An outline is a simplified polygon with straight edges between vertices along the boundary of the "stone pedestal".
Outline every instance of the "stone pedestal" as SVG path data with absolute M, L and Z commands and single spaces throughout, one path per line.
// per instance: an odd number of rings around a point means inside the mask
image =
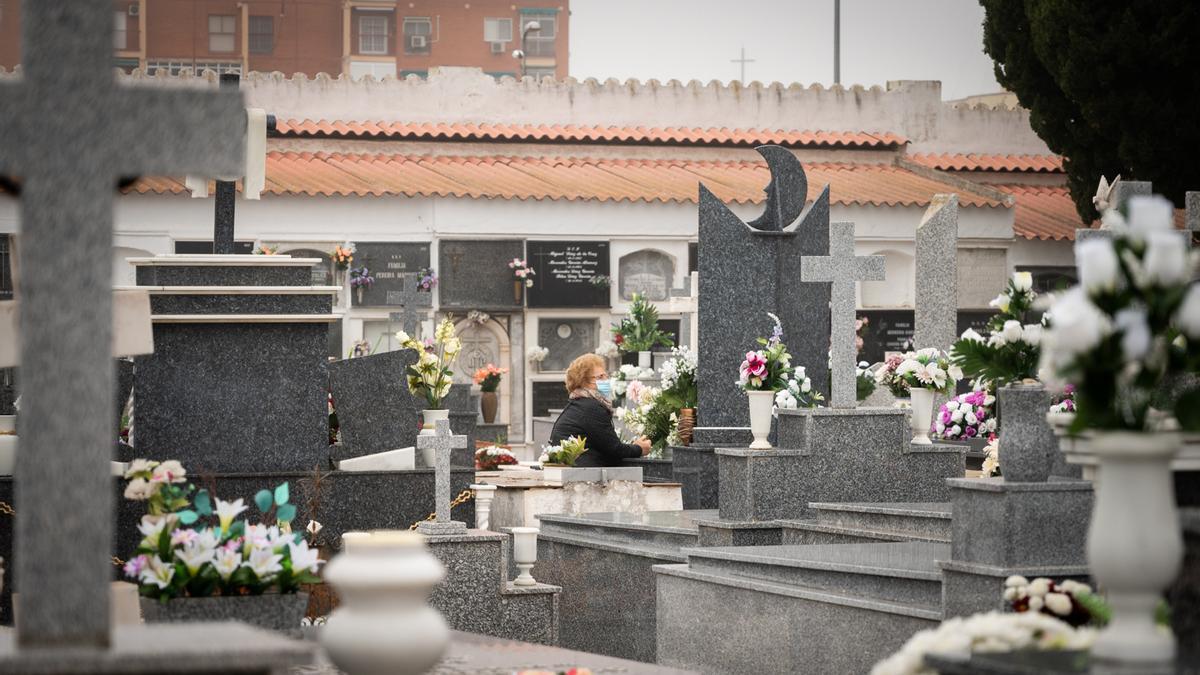
M 954 479 L 946 481 L 952 492 L 952 542 L 950 559 L 939 562 L 943 573 L 943 604 L 945 615 L 951 617 L 1004 608 L 1003 583 L 1008 576 L 1016 574 L 1028 577 L 1045 576 L 1056 580 L 1087 577 L 1086 539 L 1093 498 L 1092 484 L 1084 481 L 1053 481 L 1042 483 L 1011 483 L 1002 478 Z
M 802 464 L 809 453 L 799 450 L 758 450 L 746 448 L 723 448 L 716 450 L 720 478 L 719 485 L 719 514 L 721 519 L 736 521 L 770 521 L 782 518 L 798 517 L 805 511 L 808 497 L 804 490 L 798 489 L 804 481 Z
M 715 450 L 719 447 L 746 447 L 753 439 L 748 427 L 698 427 L 694 429 L 693 443 L 688 446 L 674 446 L 671 450 L 673 467 L 672 472 L 673 479 L 683 485 L 684 509 L 716 509 L 718 505 L 718 485 L 719 479 L 718 462 Z

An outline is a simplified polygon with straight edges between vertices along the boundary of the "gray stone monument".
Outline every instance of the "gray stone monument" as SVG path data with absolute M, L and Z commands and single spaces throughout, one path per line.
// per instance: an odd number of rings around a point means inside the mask
M 402 330 L 412 336 L 416 336 L 419 331 L 420 321 L 424 314 L 424 310 L 431 308 L 433 304 L 431 292 L 423 292 L 418 289 L 419 275 L 412 273 L 402 273 L 402 291 L 392 292 L 389 296 L 389 302 L 402 306 L 401 312 L 389 313 L 389 333 L 393 332 L 391 324 L 394 315 L 398 315 L 398 319 Z
M 933 198 L 916 230 L 915 241 L 915 322 L 914 345 L 917 349 L 934 348 L 948 353 L 957 336 L 957 312 L 958 308 L 957 279 L 958 203 L 957 194 L 937 194 Z
M 1196 232 L 1200 231 L 1200 191 L 1187 191 L 1185 195 L 1185 216 L 1186 228 L 1189 234 L 1188 239 L 1190 246 L 1191 238 Z
M 1109 198 L 1109 202 L 1116 208 L 1120 208 L 1124 206 L 1132 196 L 1152 196 L 1152 183 L 1148 181 L 1130 181 L 1118 179 L 1113 186 Z
M 801 279 L 806 282 L 832 282 L 831 329 L 832 365 L 832 390 L 829 402 L 833 408 L 855 408 L 857 403 L 855 372 L 857 360 L 855 341 L 856 288 L 858 281 L 885 279 L 885 260 L 883 256 L 854 256 L 854 223 L 837 222 L 830 225 L 830 256 L 804 256 L 801 260 Z M 811 372 L 820 370 L 818 366 L 809 365 Z
M 418 531 L 424 534 L 436 536 L 441 535 L 462 534 L 466 529 L 465 523 L 451 520 L 450 471 L 450 462 L 452 450 L 467 448 L 467 436 L 451 435 L 449 423 L 439 420 L 435 435 L 418 436 L 417 443 L 418 450 L 433 449 L 435 453 L 435 493 L 436 521 L 423 521 L 418 526 Z
M 240 170 L 243 136 L 230 132 L 246 123 L 241 98 L 237 94 L 179 90 L 152 91 L 115 85 L 112 67 L 112 5 L 106 0 L 39 0 L 22 3 L 22 80 L 0 83 L 0 173 L 21 176 L 22 263 L 21 270 L 22 451 L 17 458 L 17 501 L 24 506 L 16 515 L 17 573 L 22 594 L 21 619 L 15 642 L 0 643 L 0 667 L 16 671 L 87 672 L 111 658 L 109 614 L 113 501 L 109 462 L 113 443 L 114 372 L 110 354 L 112 337 L 111 254 L 114 193 L 119 176 L 146 174 L 229 174 Z M 187 635 L 190 644 L 220 645 L 222 652 L 236 648 L 235 627 L 210 625 L 117 642 L 133 668 L 139 647 L 160 649 L 161 672 L 197 663 L 197 650 L 163 648 Z M 280 644 L 258 634 L 260 654 Z M 246 657 L 240 664 L 248 671 L 265 664 Z M 287 648 L 274 655 L 277 664 L 289 661 Z M 209 664 L 220 669 L 220 654 L 209 653 Z M 142 658 L 141 669 L 156 670 Z

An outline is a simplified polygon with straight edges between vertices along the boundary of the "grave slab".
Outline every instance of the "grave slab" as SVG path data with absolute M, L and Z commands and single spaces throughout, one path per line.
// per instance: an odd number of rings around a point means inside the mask
M 420 403 L 408 390 L 405 375 L 408 367 L 417 361 L 416 352 L 405 349 L 362 357 L 337 361 L 329 364 L 329 382 L 337 411 L 342 443 L 329 449 L 333 460 L 338 461 L 415 445 L 417 436 Z

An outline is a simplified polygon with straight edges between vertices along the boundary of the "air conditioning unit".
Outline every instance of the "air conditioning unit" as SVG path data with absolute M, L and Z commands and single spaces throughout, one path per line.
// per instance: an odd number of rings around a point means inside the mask
M 506 50 L 506 46 L 504 42 L 491 42 L 490 45 L 492 54 L 503 54 Z
M 410 36 L 410 44 L 412 49 L 425 49 L 428 45 L 428 40 L 427 36 L 421 35 Z
M 129 16 L 135 17 L 139 15 L 140 9 L 140 4 L 136 2 L 128 6 L 127 12 Z

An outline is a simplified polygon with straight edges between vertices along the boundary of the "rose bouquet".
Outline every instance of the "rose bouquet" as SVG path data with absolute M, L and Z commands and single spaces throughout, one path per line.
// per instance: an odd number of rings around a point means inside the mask
M 496 445 L 492 445 L 478 449 L 475 454 L 475 460 L 476 470 L 483 471 L 496 471 L 500 465 L 516 465 L 519 463 L 515 455 L 508 449 Z
M 1062 394 L 1055 397 L 1055 402 L 1051 405 L 1050 412 L 1055 413 L 1074 413 L 1076 409 L 1075 407 L 1074 394 L 1075 389 L 1073 385 L 1067 384 L 1063 389 Z
M 419 356 L 417 363 L 407 368 L 407 380 L 410 392 L 424 397 L 430 410 L 441 409 L 443 399 L 449 394 L 452 381 L 453 373 L 450 369 L 461 350 L 461 341 L 456 335 L 453 321 L 447 315 L 438 325 L 431 343 L 423 343 L 401 331 L 396 336 L 403 348 L 416 350 Z
M 883 364 L 875 373 L 875 383 L 886 388 L 895 398 L 900 399 L 908 398 L 910 394 L 909 387 L 906 380 L 897 374 L 897 370 L 904 360 L 904 354 L 892 354 L 886 358 Z
M 940 437 L 949 440 L 965 440 L 977 438 L 987 438 L 989 434 L 996 433 L 997 424 L 994 412 L 995 397 L 991 395 L 985 390 L 976 390 L 969 393 L 959 395 L 942 404 L 934 421 L 934 433 Z
M 473 376 L 473 380 L 476 385 L 479 385 L 482 392 L 496 392 L 503 376 L 509 371 L 504 368 L 499 368 L 489 362 L 485 367 L 477 369 Z
M 331 257 L 335 263 L 338 269 L 343 270 L 347 269 L 353 264 L 353 255 L 356 251 L 355 244 L 350 244 L 346 247 L 337 244 Z
M 1111 610 L 1101 598 L 1093 593 L 1088 585 L 1072 580 L 1057 583 L 1047 578 L 1037 578 L 1031 581 L 1022 576 L 1009 576 L 1005 582 L 1004 598 L 1014 612 L 1039 612 L 1061 620 L 1075 627 L 1090 625 L 1099 627 L 1107 624 L 1111 616 Z
M 781 323 L 776 315 L 767 313 L 774 323 L 772 334 L 769 338 L 758 338 L 757 341 L 764 349 L 747 352 L 744 360 L 740 366 L 737 383 L 744 391 L 770 391 L 777 392 L 786 388 L 789 378 L 793 371 L 790 362 L 791 356 L 782 340 L 783 332 Z
M 818 406 L 819 402 L 825 400 L 820 392 L 813 390 L 811 380 L 806 374 L 805 368 L 801 366 L 796 368 L 786 382 L 785 387 L 775 393 L 775 405 L 777 409 L 813 408 Z
M 586 437 L 572 436 L 555 446 L 546 446 L 538 460 L 543 464 L 555 464 L 569 466 L 573 466 L 577 460 L 586 450 Z
M 640 294 L 634 293 L 631 299 L 628 316 L 621 319 L 619 323 L 611 328 L 615 342 L 624 353 L 648 351 L 655 346 L 672 347 L 673 342 L 668 334 L 661 330 L 658 323 L 659 315 L 657 308 Z
M 514 258 L 508 264 L 509 268 L 514 271 L 514 279 L 523 282 L 526 287 L 533 287 L 533 280 L 531 277 L 535 275 L 535 270 L 528 264 L 526 260 L 518 258 Z
M 926 389 L 949 395 L 963 374 L 960 368 L 951 362 L 945 354 L 936 348 L 928 348 L 905 354 L 903 360 L 895 369 L 895 376 L 902 379 L 909 389 Z

